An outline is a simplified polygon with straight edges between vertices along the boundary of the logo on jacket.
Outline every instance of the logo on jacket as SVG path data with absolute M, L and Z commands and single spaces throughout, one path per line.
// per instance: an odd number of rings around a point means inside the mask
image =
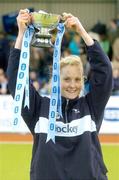
M 59 133 L 59 132 L 66 133 L 77 133 L 78 127 L 79 126 L 72 126 L 68 124 L 63 125 L 65 126 L 57 126 L 56 124 L 55 131 Z
M 73 108 L 72 111 L 76 113 L 80 113 L 80 110 L 78 109 Z

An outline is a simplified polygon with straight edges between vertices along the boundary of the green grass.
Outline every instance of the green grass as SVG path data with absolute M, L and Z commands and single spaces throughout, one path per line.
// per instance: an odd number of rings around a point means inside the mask
M 31 157 L 31 150 L 32 146 L 29 144 L 0 144 L 0 180 L 29 180 L 30 163 Z
M 119 180 L 119 145 L 103 145 L 102 147 L 104 160 L 106 165 L 108 169 L 108 176 L 109 180 Z
M 0 144 L 0 180 L 27 180 L 31 179 L 29 177 L 30 166 L 31 154 L 32 145 L 28 144 Z M 103 150 L 104 160 L 108 168 L 109 173 L 108 174 L 109 180 L 119 180 L 119 146 L 109 145 L 103 145 L 102 148 Z

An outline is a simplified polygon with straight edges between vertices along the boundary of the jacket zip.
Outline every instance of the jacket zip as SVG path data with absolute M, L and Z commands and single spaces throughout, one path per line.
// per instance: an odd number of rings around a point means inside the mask
M 65 120 L 67 124 L 68 122 L 67 113 L 69 101 L 67 98 L 66 102 L 65 111 Z

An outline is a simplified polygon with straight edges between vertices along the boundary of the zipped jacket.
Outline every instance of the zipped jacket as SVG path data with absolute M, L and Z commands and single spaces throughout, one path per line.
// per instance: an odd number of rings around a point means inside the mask
M 22 116 L 33 136 L 33 148 L 31 166 L 30 176 L 30 180 L 105 180 L 108 178 L 106 176 L 107 170 L 103 161 L 101 149 L 98 137 L 98 134 L 102 123 L 104 111 L 107 102 L 111 93 L 112 87 L 112 70 L 110 61 L 101 48 L 98 42 L 96 40 L 93 45 L 86 47 L 87 57 L 91 67 L 91 75 L 89 80 L 90 86 L 90 90 L 86 96 L 78 97 L 72 100 L 69 100 L 62 96 L 62 111 L 63 115 L 62 119 L 57 113 L 55 132 L 56 139 L 55 145 L 51 140 L 46 143 L 47 134 L 48 130 L 48 123 L 49 107 L 50 99 L 47 97 L 43 97 L 36 91 L 32 85 L 30 85 L 30 110 L 26 107 L 22 109 Z M 10 53 L 8 66 L 7 73 L 9 81 L 9 90 L 14 98 L 16 81 L 18 69 L 20 55 L 21 51 L 18 49 L 12 49 Z

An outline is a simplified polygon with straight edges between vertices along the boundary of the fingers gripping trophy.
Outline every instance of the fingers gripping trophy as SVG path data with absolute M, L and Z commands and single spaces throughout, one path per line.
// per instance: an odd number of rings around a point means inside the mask
M 61 117 L 62 115 L 61 104 L 61 100 L 60 79 L 60 67 L 59 63 L 60 59 L 60 51 L 61 43 L 65 30 L 64 23 L 65 25 L 65 20 L 62 15 L 47 13 L 43 11 L 38 11 L 40 12 L 34 12 L 30 13 L 30 22 L 27 26 L 27 28 L 24 34 L 21 51 L 20 61 L 17 79 L 15 95 L 14 102 L 14 123 L 13 121 L 14 127 L 17 127 L 19 123 L 19 120 L 21 116 L 21 110 L 23 99 L 24 90 L 25 90 L 24 107 L 28 107 L 29 109 L 29 69 L 30 45 L 40 48 L 54 47 L 53 59 L 53 63 L 52 82 L 51 95 L 49 111 L 49 118 L 48 133 L 47 140 L 48 142 L 51 138 L 55 143 L 55 124 L 56 116 L 57 112 Z M 51 31 L 57 28 L 57 34 L 56 38 L 55 43 L 56 44 L 52 45 L 51 40 L 52 36 Z

